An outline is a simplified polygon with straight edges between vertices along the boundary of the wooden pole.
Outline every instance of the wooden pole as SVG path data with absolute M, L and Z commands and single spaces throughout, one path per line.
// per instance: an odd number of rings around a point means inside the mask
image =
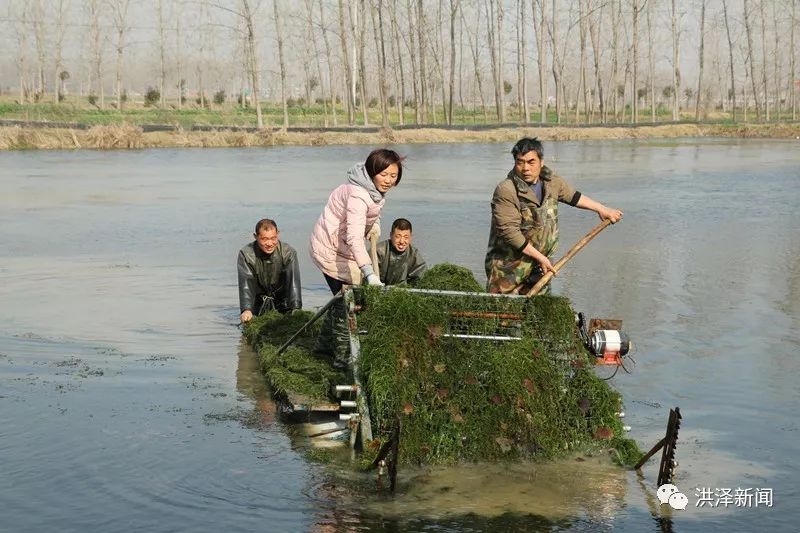
M 597 225 L 571 248 L 557 263 L 553 265 L 553 271 L 546 272 L 541 278 L 531 289 L 526 295 L 531 296 L 536 295 L 552 278 L 558 271 L 595 237 L 603 230 L 611 224 L 610 220 L 606 219 Z

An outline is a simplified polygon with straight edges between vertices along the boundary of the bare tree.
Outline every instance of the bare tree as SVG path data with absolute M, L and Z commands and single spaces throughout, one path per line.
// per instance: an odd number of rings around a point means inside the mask
M 160 62 L 159 77 L 159 105 L 163 108 L 165 104 L 166 57 L 165 59 L 166 47 L 166 29 L 163 10 L 163 0 L 158 0 L 157 6 L 158 18 L 159 42 L 159 58 Z
M 749 64 L 751 81 L 753 90 L 753 96 L 755 104 L 757 120 L 760 120 L 761 116 L 761 107 L 757 88 L 756 87 L 756 77 L 753 50 L 751 23 L 751 15 L 749 8 L 748 0 L 743 0 L 744 18 L 747 40 L 747 60 Z M 747 100 L 745 96 L 745 112 L 746 114 Z
M 762 80 L 764 103 L 765 119 L 768 123 L 770 119 L 770 108 L 768 84 L 768 75 L 767 70 L 768 64 L 767 57 L 766 34 L 766 26 L 765 5 L 764 0 L 760 0 L 760 7 L 761 28 L 762 48 Z
M 366 28 L 367 24 L 365 4 L 365 0 L 358 0 L 358 4 L 352 2 L 351 21 L 351 27 L 354 38 L 353 60 L 354 72 L 357 68 L 359 84 L 358 85 L 364 127 L 369 124 L 368 111 L 365 58 Z M 358 14 L 360 12 L 364 15 L 363 19 L 359 21 Z
M 325 96 L 322 67 L 321 62 L 320 52 L 318 48 L 318 39 L 310 38 L 312 44 L 317 70 L 316 75 L 319 81 L 320 89 L 322 94 L 323 118 L 325 128 L 329 126 L 328 111 L 327 102 Z M 313 0 L 305 0 L 305 11 L 308 35 L 311 36 L 315 34 L 313 18 L 314 16 L 314 7 Z M 321 28 L 324 35 L 325 32 L 324 23 L 324 19 L 321 19 Z M 307 80 L 306 86 L 310 88 L 311 80 Z M 328 61 L 331 61 L 330 53 L 328 53 Z M 326 47 L 327 45 L 327 36 L 325 36 Z M 309 106 L 311 104 L 309 96 Z
M 414 104 L 415 114 L 415 124 L 421 124 L 421 111 L 420 92 L 418 82 L 417 53 L 416 40 L 416 34 L 413 30 L 409 29 L 409 41 L 406 42 L 412 66 L 412 84 Z M 414 20 L 414 0 L 407 0 L 406 6 L 407 10 L 407 19 L 409 22 Z
M 37 100 L 43 96 L 46 90 L 45 69 L 46 50 L 47 50 L 45 22 L 45 10 L 43 4 L 43 0 L 34 0 L 32 4 L 32 10 L 37 61 L 35 99 Z
M 386 68 L 386 58 L 385 43 L 383 31 L 383 0 L 372 1 L 370 11 L 372 16 L 373 30 L 376 48 L 378 52 L 378 60 L 379 94 L 381 106 L 382 122 L 382 128 L 389 128 L 388 90 Z
M 595 82 L 595 89 L 599 106 L 599 114 L 601 122 L 605 122 L 605 111 L 603 87 L 600 64 L 601 53 L 599 39 L 600 28 L 603 18 L 603 4 L 594 7 L 590 1 L 589 6 L 589 32 L 592 44 Z M 596 19 L 591 12 L 596 10 L 597 12 Z
M 397 19 L 397 0 L 391 0 L 391 5 L 390 14 L 392 27 L 393 41 L 393 52 L 395 71 L 399 76 L 398 88 L 400 92 L 398 96 L 396 93 L 396 104 L 397 108 L 399 125 L 404 125 L 405 121 L 404 114 L 406 93 L 405 92 L 405 74 L 402 56 L 402 49 L 400 45 L 400 32 Z
M 242 8 L 242 12 L 237 14 L 242 17 L 245 28 L 245 44 L 247 69 L 249 74 L 253 103 L 256 110 L 257 118 L 257 128 L 262 129 L 264 125 L 260 101 L 260 65 L 258 60 L 255 30 L 256 25 L 253 12 L 250 7 L 249 0 L 240 0 Z M 179 85 L 183 82 L 179 79 Z
M 797 0 L 790 0 L 792 7 L 790 41 L 790 46 L 791 50 L 790 57 L 790 70 L 791 74 L 790 79 L 791 103 L 792 113 L 792 120 L 797 120 L 796 103 L 796 87 L 795 85 L 797 77 L 796 70 L 796 56 L 795 33 L 797 25 L 797 21 L 796 10 Z
M 551 26 L 549 27 L 551 42 L 551 68 L 554 80 L 556 112 L 556 122 L 561 124 L 561 113 L 563 104 L 563 100 L 561 94 L 561 88 L 560 69 L 558 51 L 557 34 L 557 5 L 556 0 L 552 0 L 552 15 Z
M 736 122 L 736 94 L 735 69 L 733 55 L 733 44 L 730 27 L 727 4 L 727 0 L 722 0 L 725 28 L 727 37 L 729 58 L 730 76 L 730 82 L 731 84 L 729 93 L 732 100 L 731 113 L 732 111 L 732 120 Z
M 348 60 L 348 46 L 347 35 L 345 31 L 345 8 L 342 0 L 338 0 L 338 10 L 339 32 L 340 41 L 342 52 L 342 61 L 345 71 L 345 82 L 348 89 L 345 92 L 348 96 L 347 102 L 348 122 L 352 126 L 355 122 L 355 82 L 353 72 L 354 68 Z
M 539 78 L 540 100 L 540 123 L 547 123 L 547 85 L 545 55 L 545 40 L 546 12 L 546 0 L 532 0 L 531 10 L 532 8 L 534 30 L 536 34 L 537 48 L 537 55 Z M 539 16 L 537 20 L 536 15 L 538 5 Z
M 478 41 L 478 29 L 474 33 L 470 31 L 470 25 L 467 25 L 466 29 L 468 34 L 468 40 L 473 59 L 474 74 L 484 117 L 484 122 L 488 122 L 488 115 L 486 101 L 483 90 L 483 86 L 480 65 Z M 481 11 L 479 7 L 476 11 L 476 28 L 480 28 L 480 21 Z M 464 18 L 463 9 L 462 11 L 462 19 Z
M 427 101 L 426 82 L 428 75 L 426 64 L 426 54 L 427 56 L 425 36 L 427 32 L 425 20 L 425 13 L 423 4 L 423 0 L 417 0 L 417 41 L 419 52 L 419 65 L 420 89 L 421 119 L 422 123 L 427 123 L 428 119 L 427 112 Z
M 281 94 L 283 113 L 283 120 L 282 131 L 286 132 L 289 125 L 286 89 L 286 67 L 284 55 L 283 29 L 278 6 L 278 0 L 273 0 L 274 19 L 276 32 L 276 36 L 278 48 L 281 88 Z
M 333 125 L 337 126 L 337 115 L 336 96 L 334 86 L 333 55 L 332 54 L 327 32 L 327 28 L 325 24 L 325 17 L 324 13 L 323 0 L 319 0 L 320 14 L 320 22 L 322 29 L 323 37 L 325 45 L 328 70 L 328 78 L 333 121 Z
M 176 6 L 180 0 L 173 1 L 173 11 L 176 13 L 175 18 L 176 23 L 175 32 L 175 49 L 176 75 L 177 81 L 176 85 L 177 93 L 177 108 L 182 110 L 184 98 L 184 85 L 182 61 L 182 32 L 180 9 Z M 249 72 L 249 49 L 245 43 L 245 63 L 246 65 L 245 72 Z M 245 100 L 242 96 L 242 103 L 244 108 Z
M 112 19 L 117 38 L 115 43 L 116 57 L 116 88 L 117 110 L 122 109 L 123 99 L 122 77 L 123 67 L 123 55 L 127 44 L 125 40 L 129 29 L 128 20 L 128 11 L 131 0 L 110 0 L 110 4 L 112 12 Z
M 54 92 L 53 101 L 57 105 L 63 95 L 63 86 L 64 80 L 68 78 L 69 74 L 63 67 L 63 44 L 65 33 L 65 20 L 67 8 L 67 0 L 54 0 L 56 9 L 56 29 L 54 47 L 55 54 L 53 84 L 54 84 Z
M 704 61 L 705 27 L 706 0 L 701 0 L 700 33 L 699 60 L 699 69 L 698 78 L 695 101 L 695 121 L 699 121 L 700 115 L 701 100 Z
M 17 35 L 18 50 L 16 62 L 18 71 L 19 87 L 19 103 L 23 104 L 27 102 L 28 94 L 28 84 L 27 80 L 28 76 L 28 40 L 29 6 L 27 2 L 23 0 L 21 4 L 18 21 L 14 28 Z
M 679 50 L 680 41 L 679 37 L 680 31 L 676 4 L 676 0 L 671 0 L 671 18 L 672 40 L 672 117 L 673 121 L 678 121 L 680 117 L 679 109 L 680 69 L 679 59 L 680 55 Z
M 639 0 L 633 0 L 632 10 L 633 20 L 632 50 L 633 54 L 632 73 L 632 123 L 638 123 L 638 67 L 639 61 L 638 50 L 639 14 L 646 5 L 647 0 L 641 5 L 639 5 Z
M 618 108 L 619 64 L 619 30 L 621 19 L 621 0 L 611 0 L 611 15 L 612 37 L 612 54 L 611 77 L 611 85 L 609 95 L 612 100 L 612 108 L 615 122 L 619 121 Z
M 578 22 L 579 28 L 579 46 L 580 56 L 578 70 L 578 79 L 575 106 L 575 122 L 580 123 L 580 103 L 583 98 L 584 107 L 584 113 L 588 113 L 588 106 L 586 90 L 587 58 L 586 59 L 587 37 L 586 10 L 586 0 L 578 0 L 579 18 Z
M 655 57 L 654 50 L 655 46 L 653 30 L 654 3 L 656 3 L 652 0 L 648 4 L 646 16 L 647 16 L 648 38 L 649 43 L 648 52 L 649 85 L 651 114 L 651 122 L 656 123 L 656 104 L 655 81 Z
M 448 113 L 448 124 L 453 124 L 453 113 L 455 84 L 456 54 L 455 26 L 457 14 L 459 10 L 460 4 L 459 0 L 450 0 L 450 67 L 449 90 Z
M 503 10 L 502 0 L 489 0 L 487 7 L 487 35 L 489 42 L 492 72 L 494 84 L 496 110 L 499 123 L 505 123 L 504 87 L 502 48 L 503 19 L 504 15 Z

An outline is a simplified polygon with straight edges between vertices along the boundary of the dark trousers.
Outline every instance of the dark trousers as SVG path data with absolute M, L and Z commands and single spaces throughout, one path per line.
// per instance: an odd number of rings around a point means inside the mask
M 319 356 L 330 359 L 335 367 L 348 367 L 350 362 L 349 333 L 347 323 L 347 311 L 343 299 L 338 299 L 330 308 L 326 314 L 319 333 L 314 351 Z M 340 293 L 344 283 L 341 281 L 324 274 L 325 279 L 331 291 L 334 296 Z

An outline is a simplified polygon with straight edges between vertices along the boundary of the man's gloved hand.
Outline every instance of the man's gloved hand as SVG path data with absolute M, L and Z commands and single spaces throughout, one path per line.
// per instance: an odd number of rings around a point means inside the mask
M 374 271 L 371 265 L 365 265 L 360 268 L 361 272 L 365 280 L 368 285 L 373 285 L 382 286 L 384 285 L 381 281 L 378 275 L 374 273 Z

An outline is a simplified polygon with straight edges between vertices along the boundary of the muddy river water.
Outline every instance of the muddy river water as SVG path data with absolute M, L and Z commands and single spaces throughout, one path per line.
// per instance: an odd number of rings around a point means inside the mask
M 234 262 L 238 249 L 250 239 L 253 223 L 264 215 L 278 220 L 282 238 L 300 251 L 305 307 L 313 308 L 325 302 L 328 290 L 307 256 L 307 238 L 324 202 L 351 163 L 364 159 L 368 147 L 307 147 L 99 152 L 17 152 L 0 154 L 0 531 L 529 531 L 540 530 L 709 531 L 797 530 L 800 426 L 800 141 L 687 139 L 663 141 L 547 142 L 545 160 L 580 190 L 625 212 L 625 219 L 599 236 L 558 277 L 553 287 L 587 315 L 621 318 L 635 345 L 633 374 L 619 373 L 611 382 L 623 393 L 630 434 L 646 450 L 663 436 L 669 408 L 679 406 L 683 414 L 675 485 L 689 497 L 686 510 L 673 510 L 656 499 L 657 459 L 650 462 L 639 476 L 590 457 L 549 464 L 484 465 L 401 471 L 401 491 L 393 498 L 359 489 L 311 461 L 278 419 L 251 350 L 241 342 Z M 430 264 L 447 261 L 469 266 L 482 282 L 491 191 L 511 165 L 508 144 L 399 146 L 408 159 L 401 186 L 389 193 L 383 225 L 402 215 L 414 221 L 415 240 Z M 562 251 L 596 224 L 596 215 L 564 206 L 561 211 Z

